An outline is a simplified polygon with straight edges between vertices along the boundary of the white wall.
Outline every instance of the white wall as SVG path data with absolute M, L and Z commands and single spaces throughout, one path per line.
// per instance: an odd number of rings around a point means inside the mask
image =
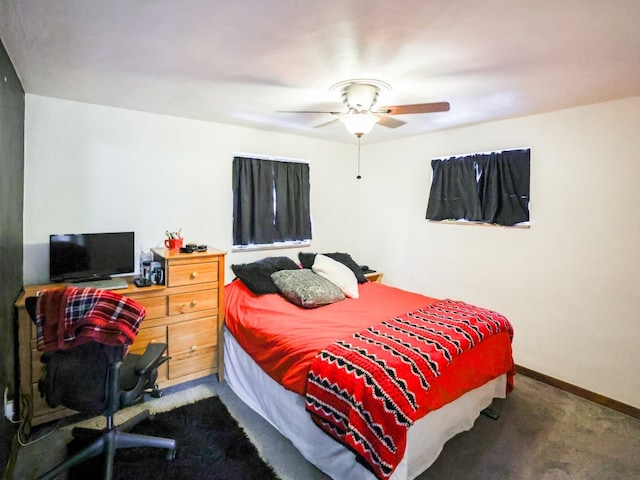
M 210 244 L 231 251 L 231 153 L 248 152 L 310 160 L 312 185 L 313 251 L 341 250 L 351 252 L 357 260 L 384 271 L 386 283 L 440 298 L 456 298 L 500 311 L 509 317 L 515 327 L 514 354 L 518 364 L 640 408 L 639 342 L 640 336 L 640 203 L 636 186 L 640 177 L 640 135 L 640 97 L 524 118 L 443 132 L 362 147 L 362 181 L 355 180 L 356 147 L 300 137 L 27 95 L 25 135 L 25 283 L 46 282 L 48 273 L 48 235 L 56 232 L 135 230 L 139 245 L 145 248 L 161 244 L 164 230 L 182 228 L 187 241 Z M 528 230 L 435 224 L 424 219 L 430 182 L 430 158 L 441 156 L 527 146 L 531 148 L 532 227 Z M 229 254 L 227 264 L 246 262 L 274 252 Z M 295 257 L 295 249 L 276 252 Z
M 26 95 L 25 144 L 24 278 L 27 285 L 48 282 L 48 243 L 50 234 L 63 233 L 117 231 L 135 231 L 138 250 L 162 245 L 165 230 L 181 229 L 186 242 L 203 243 L 231 252 L 231 166 L 234 151 L 310 160 L 311 200 L 313 231 L 312 250 L 357 249 L 357 217 L 353 208 L 344 208 L 350 197 L 343 198 L 340 192 L 353 191 L 355 182 L 352 175 L 343 168 L 345 160 L 350 161 L 355 150 L 349 146 L 290 135 L 275 134 L 264 131 L 67 101 L 32 95 Z M 230 253 L 227 258 L 227 281 L 233 278 L 228 266 L 268 255 L 286 255 L 296 258 L 297 250 L 289 249 L 275 252 Z
M 456 298 L 503 312 L 515 327 L 514 354 L 518 364 L 640 408 L 640 197 L 637 192 L 640 179 L 640 96 L 628 99 L 513 120 L 446 131 L 362 148 L 367 172 L 363 180 L 365 201 L 361 206 L 360 254 L 370 266 L 384 270 L 387 283 L 436 297 Z M 424 220 L 431 177 L 430 159 L 435 157 L 529 146 L 531 150 L 531 226 L 530 230 L 439 224 Z

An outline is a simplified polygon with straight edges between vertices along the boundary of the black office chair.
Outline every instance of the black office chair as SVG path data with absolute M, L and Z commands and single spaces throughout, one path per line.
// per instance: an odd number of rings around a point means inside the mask
M 143 355 L 130 354 L 124 355 L 125 347 L 105 345 L 92 341 L 69 349 L 43 353 L 42 360 L 46 367 L 38 387 L 50 407 L 62 405 L 86 414 L 103 414 L 106 418 L 106 427 L 103 431 L 76 427 L 72 431 L 73 437 L 79 440 L 90 441 L 88 445 L 43 475 L 40 479 L 54 479 L 79 463 L 104 453 L 104 479 L 108 480 L 112 478 L 115 454 L 117 449 L 137 447 L 152 447 L 168 449 L 166 459 L 174 460 L 176 452 L 176 440 L 128 433 L 136 425 L 150 416 L 149 410 L 145 410 L 117 427 L 113 424 L 113 416 L 119 409 L 141 402 L 146 394 L 161 396 L 156 384 L 158 366 L 168 359 L 164 354 L 167 344 L 150 343 Z M 28 297 L 26 301 L 26 308 L 31 318 L 35 323 L 37 297 Z

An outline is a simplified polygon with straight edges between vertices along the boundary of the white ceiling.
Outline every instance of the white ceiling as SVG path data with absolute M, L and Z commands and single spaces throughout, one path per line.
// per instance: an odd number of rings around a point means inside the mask
M 352 78 L 374 78 L 390 83 L 393 89 L 379 99 L 379 106 L 444 101 L 452 103 L 450 112 L 396 116 L 407 123 L 394 130 L 377 125 L 362 143 L 384 141 L 452 127 L 546 112 L 575 106 L 640 95 L 640 0 L 631 0 L 213 0 L 0 0 L 0 35 L 27 93 L 177 116 L 298 134 L 342 142 L 356 141 L 341 124 L 314 128 L 333 119 L 332 115 L 277 113 L 277 110 L 341 110 L 339 94 L 328 90 L 333 83 Z

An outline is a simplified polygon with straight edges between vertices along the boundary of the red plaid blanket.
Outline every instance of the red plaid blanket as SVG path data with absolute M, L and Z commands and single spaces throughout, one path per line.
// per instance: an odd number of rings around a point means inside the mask
M 49 351 L 65 349 L 91 341 L 112 345 L 129 345 L 133 343 L 138 332 L 139 324 L 146 314 L 145 308 L 136 302 L 115 292 L 93 288 L 68 287 L 64 289 L 56 289 L 43 291 L 39 294 L 36 307 L 37 349 L 41 351 Z
M 388 320 L 334 343 L 319 353 L 312 363 L 308 377 L 306 407 L 323 430 L 352 449 L 380 479 L 389 478 L 402 458 L 406 447 L 407 430 L 417 418 L 420 402 L 430 389 L 430 385 L 455 358 L 491 335 L 507 331 L 512 339 L 513 331 L 507 319 L 499 313 L 457 301 L 443 300 L 423 309 Z

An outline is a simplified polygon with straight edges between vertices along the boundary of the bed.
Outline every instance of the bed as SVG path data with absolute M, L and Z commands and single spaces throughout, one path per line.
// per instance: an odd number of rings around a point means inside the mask
M 406 480 L 415 478 L 435 461 L 446 441 L 458 433 L 470 429 L 481 411 L 496 398 L 504 398 L 513 385 L 514 366 L 511 353 L 512 330 L 506 319 L 495 312 L 478 309 L 503 318 L 503 330 L 498 329 L 482 341 L 450 358 L 446 367 L 436 367 L 437 375 L 429 374 L 427 393 L 422 395 L 401 442 L 389 469 L 382 470 L 358 449 L 363 439 L 348 442 L 340 428 L 324 424 L 335 417 L 335 411 L 323 418 L 314 407 L 324 390 L 313 385 L 314 372 L 343 363 L 332 361 L 322 363 L 321 357 L 331 351 L 331 347 L 343 348 L 342 339 L 351 339 L 355 332 L 371 331 L 392 319 L 402 322 L 420 312 L 419 316 L 441 308 L 444 301 L 373 282 L 363 282 L 352 264 L 350 269 L 356 278 L 356 290 L 338 300 L 319 305 L 301 306 L 300 300 L 293 300 L 281 283 L 266 289 L 257 288 L 237 269 L 240 277 L 225 287 L 225 327 L 224 331 L 225 379 L 239 397 L 289 439 L 306 459 L 333 478 Z M 265 272 L 299 269 L 297 264 L 282 268 L 272 265 Z M 455 306 L 475 307 L 454 302 Z M 310 269 L 300 269 L 315 273 L 323 272 Z

